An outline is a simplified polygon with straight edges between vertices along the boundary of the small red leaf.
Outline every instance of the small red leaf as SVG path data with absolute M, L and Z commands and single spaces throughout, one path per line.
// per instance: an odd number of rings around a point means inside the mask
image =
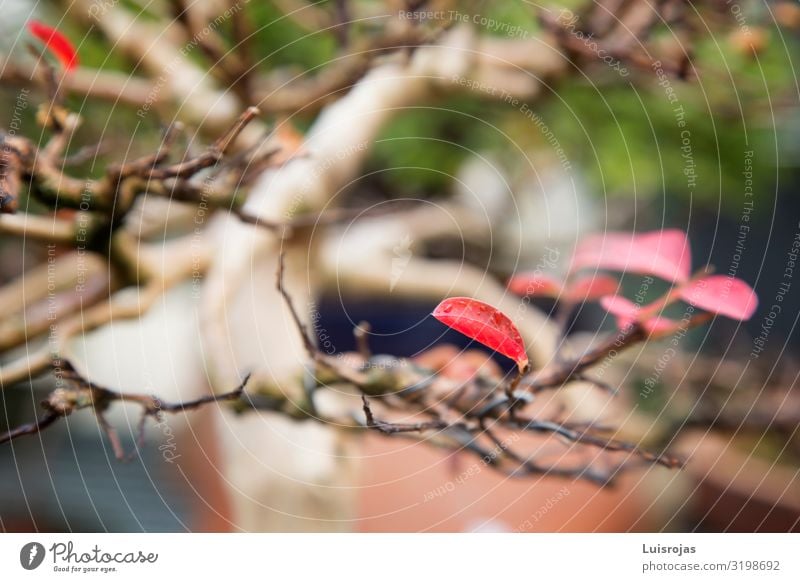
M 611 295 L 601 298 L 600 303 L 604 309 L 613 315 L 631 320 L 635 319 L 638 313 L 639 309 L 635 304 L 623 296 L 617 295 Z
M 617 326 L 621 331 L 636 322 L 643 309 L 622 296 L 615 295 L 603 297 L 600 302 L 601 306 L 617 318 Z M 681 322 L 660 316 L 654 316 L 639 322 L 644 331 L 651 337 L 655 336 L 659 337 L 673 333 L 680 328 Z
M 528 359 L 523 341 L 517 328 L 509 318 L 497 309 L 485 303 L 470 298 L 460 297 L 454 297 L 442 301 L 435 309 L 432 315 L 445 325 L 514 360 L 521 371 L 528 367 Z
M 586 301 L 595 301 L 605 296 L 612 295 L 617 292 L 619 284 L 617 280 L 610 276 L 597 274 L 580 277 L 570 284 L 566 292 L 567 298 L 571 301 L 576 303 Z
M 551 297 L 555 298 L 559 296 L 562 286 L 561 281 L 554 277 L 533 271 L 535 272 L 523 272 L 511 278 L 508 285 L 508 289 L 512 292 L 520 296 Z
M 694 281 L 680 289 L 680 297 L 691 305 L 711 313 L 742 321 L 750 319 L 757 308 L 758 300 L 756 295 L 752 288 L 740 279 L 722 275 L 712 275 Z
M 600 305 L 608 312 L 616 317 L 617 325 L 618 329 L 623 329 L 631 325 L 636 319 L 639 309 L 635 304 L 623 296 L 617 295 L 612 295 L 601 298 Z
M 57 58 L 65 70 L 71 71 L 75 69 L 79 63 L 77 52 L 71 42 L 61 33 L 56 29 L 49 26 L 37 20 L 31 20 L 28 24 L 28 28 L 31 34 L 43 43 L 48 50 Z
M 690 248 L 685 233 L 676 229 L 670 229 L 639 234 L 621 233 L 609 233 L 587 237 L 578 244 L 571 265 L 571 271 L 587 268 L 604 269 L 650 275 L 654 275 L 671 282 L 685 282 L 690 278 L 691 264 Z

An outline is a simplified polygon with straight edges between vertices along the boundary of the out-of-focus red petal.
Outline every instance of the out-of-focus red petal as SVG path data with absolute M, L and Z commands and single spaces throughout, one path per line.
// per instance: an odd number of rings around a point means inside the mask
M 617 292 L 619 284 L 616 278 L 607 275 L 597 274 L 577 277 L 569 286 L 566 292 L 567 298 L 573 302 L 594 301 L 606 296 L 613 295 Z
M 653 275 L 671 282 L 684 282 L 689 279 L 691 272 L 691 259 L 689 242 L 684 232 L 676 229 L 668 229 L 638 234 L 622 233 L 608 233 L 588 236 L 579 243 L 573 256 L 571 271 L 588 268 L 604 269 L 642 274 Z
M 539 297 L 543 296 L 557 298 L 561 292 L 562 288 L 562 282 L 558 279 L 552 276 L 535 272 L 523 272 L 512 277 L 508 284 L 508 289 L 515 294 L 522 296 L 530 296 Z
M 57 58 L 65 70 L 73 70 L 78 67 L 79 61 L 77 53 L 71 42 L 61 33 L 56 29 L 49 26 L 37 20 L 31 20 L 28 24 L 28 28 L 31 34 L 43 43 L 48 50 Z
M 617 327 L 620 329 L 624 329 L 638 320 L 640 314 L 643 310 L 626 298 L 618 295 L 603 297 L 600 301 L 601 306 L 608 312 L 616 317 Z M 654 316 L 639 322 L 641 326 L 650 337 L 659 337 L 671 334 L 680 329 L 681 322 L 660 316 Z
M 611 295 L 600 298 L 600 304 L 606 311 L 615 316 L 618 328 L 623 329 L 634 323 L 639 310 L 635 304 L 623 296 L 617 295 Z
M 723 275 L 712 275 L 696 280 L 680 289 L 680 298 L 693 306 L 714 314 L 721 315 L 742 321 L 750 319 L 757 308 L 758 302 L 757 296 L 751 287 L 740 279 Z
M 639 309 L 635 304 L 623 296 L 617 295 L 609 295 L 601 298 L 600 303 L 603 308 L 610 313 L 618 317 L 624 317 L 630 319 L 635 319 Z

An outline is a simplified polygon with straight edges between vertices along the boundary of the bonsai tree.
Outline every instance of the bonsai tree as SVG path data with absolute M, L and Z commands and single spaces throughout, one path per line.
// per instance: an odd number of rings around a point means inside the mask
M 695 55 L 714 43 L 699 22 L 725 37 L 745 73 L 757 57 L 774 58 L 761 21 L 743 38 L 726 6 L 691 7 L 677 0 L 648 5 L 595 0 L 578 9 L 531 8 L 514 17 L 491 17 L 449 2 L 231 4 L 221 15 L 217 2 L 164 2 L 138 13 L 130 4 L 75 0 L 56 18 L 28 19 L 25 44 L 34 54 L 8 53 L 0 70 L 2 83 L 36 90 L 38 127 L 21 132 L 11 125 L 0 136 L 0 232 L 39 250 L 2 289 L 5 317 L 0 330 L 0 389 L 30 389 L 32 379 L 52 375 L 56 382 L 35 418 L 0 435 L 2 443 L 38 433 L 79 411 L 94 414 L 120 459 L 130 456 L 107 413 L 119 402 L 140 406 L 135 447 L 147 446 L 147 421 L 204 407 L 223 407 L 231 417 L 267 411 L 294 422 L 424 441 L 433 447 L 472 454 L 496 470 L 514 476 L 548 475 L 608 484 L 622 471 L 647 463 L 678 467 L 682 460 L 660 446 L 654 450 L 618 436 L 613 426 L 570 420 L 569 411 L 541 407 L 541 395 L 582 383 L 612 394 L 621 388 L 604 380 L 604 372 L 630 346 L 671 341 L 718 316 L 747 321 L 758 305 L 749 285 L 734 276 L 692 271 L 688 239 L 682 231 L 600 232 L 579 239 L 563 277 L 530 261 L 510 269 L 415 252 L 425 242 L 462 237 L 480 250 L 493 245 L 509 205 L 491 214 L 488 198 L 471 205 L 458 196 L 440 194 L 467 158 L 440 157 L 435 145 L 409 147 L 399 122 L 439 103 L 476 103 L 502 132 L 532 134 L 562 169 L 572 168 L 564 148 L 571 132 L 563 117 L 539 115 L 549 107 L 580 105 L 586 81 L 614 92 L 650 91 L 678 166 L 679 189 L 693 197 L 703 154 L 684 133 L 708 122 L 708 112 L 685 98 L 713 63 Z M 316 323 L 318 297 L 330 288 L 439 303 L 431 316 L 516 364 L 507 374 L 498 363 L 431 351 L 412 357 L 372 353 L 368 321 L 355 326 L 356 352 L 326 348 Z M 75 347 L 90 334 L 125 321 L 140 321 L 168 296 L 192 288 L 169 316 L 192 322 L 183 339 L 201 346 L 171 370 L 177 383 L 192 381 L 190 398 L 172 398 L 101 383 L 92 371 L 110 357 L 107 349 L 81 355 Z M 421 161 L 434 166 L 431 180 L 385 180 L 395 199 L 385 204 L 339 194 L 356 181 L 376 177 L 376 167 L 417 168 Z M 632 184 L 609 144 L 616 115 L 589 115 L 586 122 L 607 123 L 591 135 L 598 168 L 615 186 Z M 589 344 L 579 349 L 568 341 L 574 316 L 594 302 L 603 308 L 615 325 L 597 327 Z M 125 144 L 94 143 L 100 127 L 91 109 L 112 104 Z M 251 443 L 265 458 L 273 449 L 265 431 L 231 423 L 240 443 Z M 540 459 L 517 433 L 549 437 L 568 452 Z M 658 279 L 665 292 L 654 301 L 623 291 L 634 276 L 645 286 Z M 657 189 L 652 157 L 643 153 L 629 166 L 641 165 L 648 186 Z M 469 130 L 452 140 L 490 141 L 469 112 Z M 443 136 L 453 128 L 422 117 L 421 124 Z M 730 96 L 709 92 L 711 110 L 732 102 Z M 448 223 L 431 212 L 431 200 L 454 219 Z M 550 316 L 530 302 L 556 301 Z M 325 42 L 304 44 L 310 30 Z M 526 153 L 526 180 L 536 182 Z M 532 123 L 519 130 L 520 115 Z M 280 47 L 300 47 L 287 56 Z M 414 189 L 424 194 L 403 201 Z

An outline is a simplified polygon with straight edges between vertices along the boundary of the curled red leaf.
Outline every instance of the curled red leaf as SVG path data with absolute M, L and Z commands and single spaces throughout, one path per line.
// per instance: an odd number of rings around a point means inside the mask
M 680 289 L 680 297 L 692 306 L 714 314 L 721 315 L 741 321 L 745 321 L 751 318 L 757 307 L 758 303 L 757 296 L 750 286 L 740 279 L 723 275 L 711 275 L 694 281 Z
M 44 44 L 47 49 L 58 59 L 64 69 L 70 71 L 78 67 L 79 61 L 77 53 L 71 42 L 60 32 L 56 29 L 45 24 L 37 20 L 31 20 L 28 24 L 28 28 L 30 33 Z
M 521 371 L 527 368 L 529 362 L 522 339 L 518 330 L 511 320 L 501 312 L 490 305 L 474 299 L 463 297 L 454 297 L 442 301 L 435 309 L 432 315 L 441 322 L 451 328 L 477 341 L 485 346 L 514 360 Z

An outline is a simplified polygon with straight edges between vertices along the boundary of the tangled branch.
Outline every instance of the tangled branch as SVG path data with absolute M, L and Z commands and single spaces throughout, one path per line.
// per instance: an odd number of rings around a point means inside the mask
M 678 468 L 680 459 L 615 438 L 613 428 L 571 422 L 559 415 L 531 412 L 543 392 L 583 383 L 613 395 L 617 388 L 591 376 L 592 369 L 605 359 L 649 338 L 640 324 L 629 325 L 574 358 L 558 357 L 540 369 L 512 378 L 489 372 L 455 379 L 410 359 L 371 353 L 363 323 L 355 330 L 358 352 L 334 356 L 322 352 L 283 284 L 283 255 L 278 268 L 277 287 L 301 336 L 309 361 L 301 399 L 278 393 L 245 393 L 246 379 L 233 391 L 173 404 L 145 394 L 124 394 L 82 378 L 62 354 L 67 340 L 119 318 L 139 318 L 165 291 L 207 267 L 207 255 L 187 257 L 185 240 L 176 241 L 167 260 L 153 261 L 131 227 L 134 204 L 145 194 L 226 213 L 288 239 L 295 229 L 362 216 L 364 211 L 333 210 L 274 223 L 245 211 L 246 191 L 256 176 L 300 154 L 283 152 L 267 130 L 245 140 L 245 129 L 253 130 L 260 111 L 312 113 L 340 97 L 383 59 L 407 63 L 418 49 L 437 42 L 452 25 L 399 17 L 395 10 L 376 34 L 359 36 L 360 30 L 346 25 L 359 7 L 337 2 L 335 14 L 316 6 L 306 11 L 286 10 L 288 18 L 314 17 L 308 29 L 333 28 L 342 53 L 326 68 L 305 78 L 285 69 L 259 76 L 248 41 L 252 35 L 241 12 L 232 12 L 232 40 L 225 40 L 188 1 L 170 2 L 178 37 L 194 39 L 216 78 L 230 93 L 204 81 L 189 98 L 172 85 L 170 98 L 186 108 L 220 136 L 202 153 L 175 152 L 182 125 L 169 126 L 157 151 L 130 161 L 107 165 L 102 178 L 78 177 L 69 168 L 108 151 L 101 143 L 68 155 L 68 145 L 82 121 L 65 107 L 62 91 L 75 91 L 149 109 L 152 87 L 146 79 L 86 71 L 61 79 L 43 62 L 32 72 L 2 63 L 0 79 L 27 83 L 35 72 L 49 97 L 38 118 L 50 136 L 42 146 L 24 137 L 0 131 L 0 233 L 52 243 L 63 248 L 85 247 L 108 263 L 92 272 L 93 287 L 83 295 L 63 296 L 58 304 L 55 357 L 50 346 L 0 368 L 0 390 L 53 370 L 58 385 L 42 404 L 42 416 L 0 435 L 0 443 L 39 433 L 77 411 L 91 409 L 120 459 L 127 456 L 105 414 L 114 402 L 135 403 L 143 409 L 136 440 L 141 447 L 146 420 L 225 402 L 240 411 L 261 410 L 349 429 L 375 431 L 388 437 L 420 440 L 450 452 L 472 454 L 510 476 L 549 475 L 585 479 L 605 486 L 623 471 L 646 463 Z M 638 3 L 597 1 L 577 14 L 578 25 L 539 11 L 547 41 L 562 50 L 541 51 L 538 42 L 472 37 L 455 43 L 463 65 L 445 75 L 437 68 L 408 69 L 408 79 L 435 79 L 436 86 L 468 86 L 464 78 L 485 79 L 488 66 L 501 70 L 515 96 L 536 97 L 544 85 L 537 81 L 561 75 L 570 63 L 585 64 L 604 54 L 641 69 L 650 69 L 655 55 L 650 55 L 650 33 L 661 24 L 688 30 L 687 10 L 681 0 L 661 0 L 645 10 Z M 165 77 L 163 66 L 183 51 L 168 38 L 139 42 L 146 34 L 121 4 L 107 7 L 120 27 L 97 27 L 133 61 Z M 0 352 L 40 338 L 51 326 L 41 315 L 43 297 L 34 295 L 8 307 L 8 319 L 0 327 Z M 318 394 L 334 385 L 347 387 L 358 400 L 345 415 L 320 412 Z M 689 77 L 691 46 L 681 58 L 664 63 L 663 70 L 682 79 Z M 19 211 L 26 189 L 48 210 L 40 214 Z M 118 289 L 139 286 L 141 294 L 133 303 L 115 295 Z M 543 437 L 546 445 L 532 452 L 520 435 Z M 42 273 L 30 271 L 4 289 L 14 297 L 25 279 Z M 216 107 L 225 114 L 209 113 L 224 97 L 233 99 L 234 107 Z M 58 274 L 58 288 L 69 286 L 69 272 Z M 412 13 L 426 4 L 413 1 L 406 6 Z M 197 69 L 195 62 L 182 58 L 181 67 Z M 591 47 L 580 39 L 591 35 L 598 41 Z M 549 461 L 547 451 L 559 452 L 558 462 Z M 64 207 L 79 211 L 73 214 L 58 213 Z M 689 326 L 704 322 L 699 316 Z
M 116 431 L 107 421 L 105 414 L 114 402 L 137 404 L 141 407 L 141 418 L 138 424 L 136 443 L 138 450 L 143 444 L 147 418 L 159 420 L 162 414 L 173 414 L 195 410 L 207 404 L 240 400 L 249 379 L 249 373 L 234 390 L 216 395 L 211 395 L 183 402 L 171 403 L 151 395 L 122 393 L 99 385 L 85 378 L 77 372 L 68 360 L 54 360 L 52 364 L 57 386 L 41 404 L 44 414 L 34 422 L 17 427 L 0 436 L 0 444 L 6 443 L 23 436 L 36 434 L 78 411 L 90 408 L 95 415 L 99 424 L 108 437 L 117 458 L 121 460 L 130 457 L 125 453 Z
M 579 425 L 554 418 L 525 417 L 525 410 L 542 390 L 561 388 L 578 379 L 577 372 L 590 368 L 612 349 L 620 350 L 645 337 L 637 330 L 613 335 L 596 348 L 575 359 L 560 361 L 522 381 L 515 390 L 508 390 L 514 379 L 476 376 L 463 381 L 455 381 L 406 359 L 382 355 L 370 355 L 367 349 L 344 358 L 321 353 L 301 318 L 283 284 L 284 261 L 281 257 L 277 275 L 277 285 L 291 313 L 312 363 L 311 375 L 313 386 L 305 392 L 306 402 L 291 402 L 288 396 L 277 398 L 245 393 L 248 377 L 234 390 L 185 402 L 167 403 L 156 397 L 142 394 L 125 394 L 96 384 L 83 377 L 66 361 L 53 360 L 52 365 L 58 386 L 41 405 L 45 412 L 36 422 L 18 427 L 0 437 L 0 443 L 40 432 L 76 411 L 90 408 L 107 435 L 118 458 L 126 458 L 117 434 L 107 421 L 104 413 L 115 402 L 136 403 L 143 408 L 136 441 L 141 447 L 146 420 L 167 413 L 187 412 L 214 403 L 230 402 L 238 411 L 265 410 L 282 413 L 298 420 L 312 420 L 341 428 L 373 430 L 389 437 L 413 438 L 453 452 L 465 452 L 477 456 L 497 470 L 512 476 L 547 475 L 585 479 L 600 485 L 609 484 L 620 472 L 647 464 L 657 464 L 672 468 L 681 466 L 681 460 L 664 453 L 654 453 L 640 448 L 635 444 L 610 438 L 605 427 Z M 573 466 L 546 463 L 512 446 L 520 437 L 502 439 L 501 433 L 553 436 L 567 446 L 566 453 L 577 453 L 579 448 L 624 454 L 624 460 L 601 467 L 597 458 L 588 464 Z M 344 417 L 331 417 L 320 413 L 316 401 L 318 391 L 334 385 L 350 385 L 360 395 L 362 416 L 354 410 Z M 395 416 L 422 418 L 414 423 L 380 419 L 373 411 L 373 403 Z

